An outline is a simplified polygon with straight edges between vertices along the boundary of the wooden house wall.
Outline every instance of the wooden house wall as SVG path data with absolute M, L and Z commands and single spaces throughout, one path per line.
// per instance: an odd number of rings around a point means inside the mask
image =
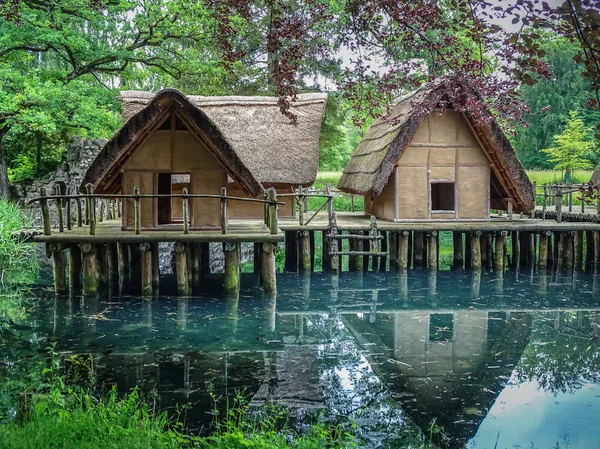
M 392 173 L 381 195 L 372 199 L 366 198 L 366 212 L 383 219 L 489 219 L 490 177 L 491 173 L 487 157 L 461 114 L 454 111 L 447 111 L 443 117 L 433 113 L 426 118 L 397 162 L 396 167 L 398 174 Z M 454 213 L 431 213 L 430 183 L 445 182 L 454 182 L 455 209 Z M 398 217 L 394 217 L 396 178 L 398 183 Z

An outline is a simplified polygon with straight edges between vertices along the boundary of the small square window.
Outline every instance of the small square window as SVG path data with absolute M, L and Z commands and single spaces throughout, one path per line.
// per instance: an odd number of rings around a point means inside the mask
M 431 184 L 431 205 L 432 211 L 455 211 L 455 197 L 454 182 L 435 182 Z

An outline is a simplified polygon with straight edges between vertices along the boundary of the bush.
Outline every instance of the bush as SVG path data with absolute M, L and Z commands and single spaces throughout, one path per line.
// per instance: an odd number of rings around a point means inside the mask
M 12 232 L 22 229 L 30 224 L 18 206 L 13 203 L 4 200 L 0 200 L 0 282 L 5 283 L 29 283 L 34 281 L 37 276 L 39 269 L 35 256 L 35 250 L 33 245 L 17 241 L 12 238 Z

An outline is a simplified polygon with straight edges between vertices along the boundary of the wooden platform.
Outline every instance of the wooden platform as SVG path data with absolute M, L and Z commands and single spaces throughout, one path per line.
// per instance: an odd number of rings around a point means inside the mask
M 52 235 L 36 235 L 33 240 L 38 243 L 49 243 L 53 242 L 62 243 L 139 243 L 178 242 L 268 242 L 274 243 L 284 241 L 284 234 L 280 231 L 276 234 L 272 234 L 262 220 L 229 220 L 227 234 L 222 234 L 220 230 L 190 230 L 189 234 L 184 234 L 182 229 L 148 230 L 142 229 L 140 234 L 136 235 L 133 230 L 122 231 L 120 220 L 113 220 L 96 223 L 95 235 L 89 235 L 89 226 L 75 227 L 70 231 L 66 230 L 61 233 L 54 229 Z
M 546 220 L 526 218 L 519 218 L 516 214 L 512 221 L 505 216 L 495 216 L 491 220 L 471 221 L 449 220 L 398 222 L 378 220 L 377 225 L 378 230 L 395 232 L 412 231 L 430 232 L 435 231 L 456 231 L 460 232 L 479 231 L 485 232 L 494 231 L 522 231 L 531 232 L 554 231 L 600 231 L 600 223 L 584 222 L 563 222 L 559 223 L 553 220 Z M 361 212 L 336 212 L 338 230 L 343 231 L 368 231 L 370 227 L 369 217 Z M 327 212 L 321 212 L 306 226 L 300 226 L 297 218 L 280 218 L 279 226 L 282 231 L 292 231 L 307 230 L 311 231 L 324 230 L 328 229 L 328 217 Z M 305 214 L 310 217 L 312 213 Z

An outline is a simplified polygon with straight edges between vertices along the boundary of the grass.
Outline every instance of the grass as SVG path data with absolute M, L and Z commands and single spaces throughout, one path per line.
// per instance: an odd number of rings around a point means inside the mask
M 208 436 L 185 435 L 181 422 L 169 419 L 166 413 L 156 413 L 140 395 L 137 388 L 120 398 L 114 387 L 107 395 L 98 397 L 78 388 L 65 386 L 64 378 L 56 374 L 60 369 L 58 358 L 54 355 L 50 368 L 44 368 L 43 373 L 49 382 L 36 388 L 43 391 L 32 396 L 34 405 L 22 420 L 0 425 L 0 444 L 3 449 L 43 449 L 47 448 L 78 449 L 148 449 L 212 448 L 227 449 L 239 448 L 270 449 L 286 448 L 303 449 L 331 448 L 336 449 L 356 448 L 357 444 L 354 437 L 340 426 L 321 423 L 312 424 L 300 435 L 287 425 L 285 409 L 267 408 L 250 414 L 248 402 L 239 394 L 221 418 L 218 414 L 218 399 L 214 398 L 215 430 Z
M 33 244 L 27 244 L 14 240 L 11 236 L 13 232 L 24 228 L 30 225 L 30 224 L 16 204 L 4 200 L 0 200 L 0 283 L 31 283 L 36 279 L 38 272 L 38 265 L 35 256 L 35 250 Z

